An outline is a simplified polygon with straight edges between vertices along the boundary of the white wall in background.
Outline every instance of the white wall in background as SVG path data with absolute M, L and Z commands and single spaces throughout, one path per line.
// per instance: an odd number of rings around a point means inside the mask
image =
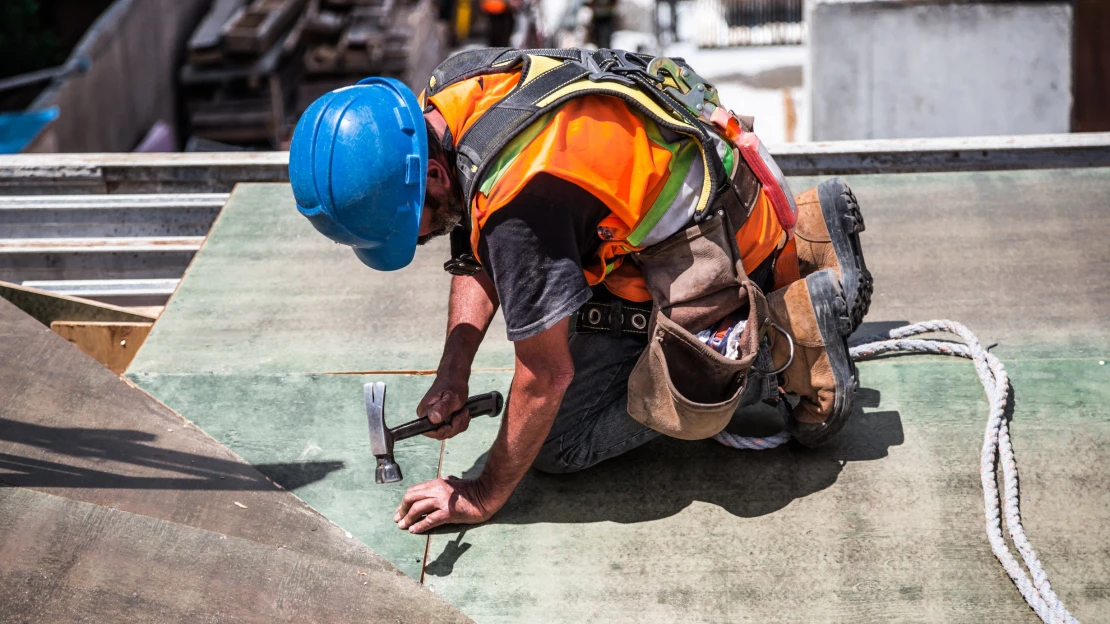
M 809 32 L 809 51 L 804 79 L 813 140 L 932 137 L 1069 132 L 1072 103 L 1072 11 L 1069 2 L 1005 3 L 941 0 L 919 1 L 875 0 L 808 0 L 806 14 Z

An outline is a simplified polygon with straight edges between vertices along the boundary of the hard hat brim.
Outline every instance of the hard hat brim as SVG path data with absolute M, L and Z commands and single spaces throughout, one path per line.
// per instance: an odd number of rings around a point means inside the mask
M 372 247 L 354 247 L 353 251 L 360 261 L 371 268 L 381 271 L 394 271 L 405 267 L 411 263 L 415 255 L 420 224 L 418 211 L 416 220 L 407 219 L 403 222 L 403 226 L 379 244 Z

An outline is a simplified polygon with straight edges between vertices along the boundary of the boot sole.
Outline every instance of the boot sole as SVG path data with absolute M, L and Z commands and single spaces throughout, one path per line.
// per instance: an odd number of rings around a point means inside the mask
M 853 331 L 861 324 L 869 309 L 873 290 L 873 279 L 865 264 L 859 233 L 865 230 L 865 225 L 859 205 L 847 181 L 839 176 L 819 184 L 818 195 L 825 222 L 840 270 L 840 281 Z
M 832 270 L 826 269 L 806 276 L 807 285 L 816 320 L 827 355 L 834 380 L 835 393 L 832 411 L 823 423 L 792 422 L 791 434 L 803 445 L 813 447 L 823 444 L 840 432 L 852 414 L 855 394 L 858 388 L 858 371 L 849 353 L 848 337 L 854 330 L 848 317 L 849 311 L 841 286 Z

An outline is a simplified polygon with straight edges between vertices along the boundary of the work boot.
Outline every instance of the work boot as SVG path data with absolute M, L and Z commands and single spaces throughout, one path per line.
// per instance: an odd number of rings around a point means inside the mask
M 835 177 L 795 197 L 798 213 L 798 217 L 794 232 L 799 275 L 803 278 L 822 269 L 834 269 L 839 278 L 853 332 L 860 325 L 869 308 L 873 286 L 873 281 L 864 261 L 859 235 L 865 228 L 859 205 L 847 182 L 843 178 Z
M 852 330 L 840 284 L 834 270 L 824 269 L 810 274 L 806 277 L 772 293 L 766 297 L 771 322 L 775 325 L 768 332 L 774 370 L 779 371 L 782 390 L 799 398 L 789 425 L 791 434 L 804 445 L 814 447 L 827 441 L 842 429 L 851 414 L 855 392 L 858 387 L 857 370 L 849 354 L 847 340 Z

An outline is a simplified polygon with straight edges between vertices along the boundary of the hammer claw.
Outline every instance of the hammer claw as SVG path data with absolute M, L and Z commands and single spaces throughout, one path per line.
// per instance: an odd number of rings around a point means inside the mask
M 364 390 L 370 441 L 372 453 L 376 456 L 392 455 L 392 439 L 385 423 L 384 407 L 386 387 L 385 382 L 377 382 L 364 384 Z

